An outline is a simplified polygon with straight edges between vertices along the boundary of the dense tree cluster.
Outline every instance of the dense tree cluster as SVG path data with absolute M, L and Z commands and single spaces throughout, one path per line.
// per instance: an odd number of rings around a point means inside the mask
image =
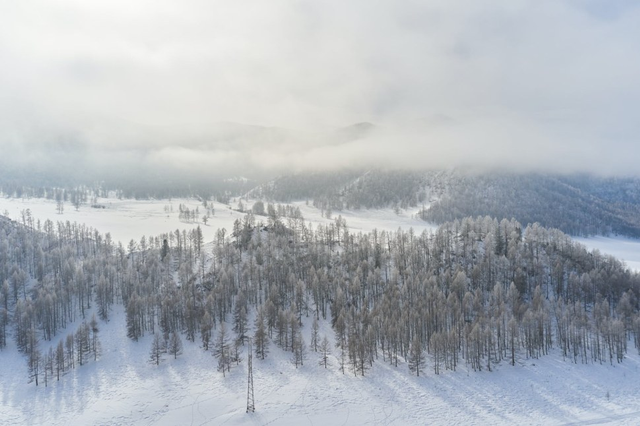
M 270 183 L 261 187 L 253 192 L 254 195 L 277 201 L 288 202 L 293 200 L 312 199 L 314 206 L 327 211 L 348 209 L 375 208 L 394 206 L 402 209 L 412 206 L 416 206 L 425 201 L 426 197 L 424 190 L 426 179 L 424 173 L 396 171 L 370 170 L 368 171 L 359 171 L 305 174 L 300 174 L 281 177 Z
M 424 202 L 426 198 L 425 187 L 425 174 L 411 172 L 389 171 L 371 170 L 358 177 L 347 185 L 339 192 L 322 196 L 315 196 L 313 202 L 314 206 L 323 209 L 340 210 L 344 208 L 351 209 L 390 207 L 390 206 L 403 209 L 416 206 Z
M 305 173 L 282 176 L 274 180 L 255 189 L 251 192 L 254 197 L 275 201 L 286 202 L 297 200 L 312 199 L 318 197 L 331 197 L 338 196 L 339 192 L 350 182 L 358 178 L 362 172 L 358 171 L 343 171 L 332 173 Z
M 176 358 L 182 348 L 180 334 L 213 354 L 212 364 L 225 374 L 242 359 L 242 348 L 251 336 L 257 359 L 267 358 L 272 343 L 289 352 L 294 366 L 302 367 L 312 351 L 323 366 L 330 365 L 329 354 L 334 354 L 342 371 L 363 376 L 379 358 L 396 366 L 405 364 L 416 376 L 431 368 L 435 374 L 464 365 L 473 370 L 490 370 L 498 363 L 516 364 L 521 359 L 541 357 L 555 348 L 572 362 L 622 362 L 630 341 L 640 350 L 639 278 L 615 258 L 588 251 L 558 230 L 483 217 L 445 223 L 434 233 L 393 232 L 351 233 L 342 219 L 313 229 L 300 217 L 281 217 L 274 206 L 268 212 L 267 224 L 256 223 L 252 214 L 237 222 L 231 235 L 221 228 L 211 246 L 205 246 L 197 231 L 179 231 L 131 242 L 127 248 L 85 226 L 60 222 L 22 225 L 0 218 L 0 345 L 12 334 L 18 348 L 27 355 L 30 374 L 36 378 L 44 371 L 52 378 L 51 362 L 57 366 L 58 349 L 43 357 L 38 350 L 38 342 L 56 340 L 67 325 L 95 311 L 102 320 L 108 320 L 114 303 L 125 306 L 127 335 L 135 341 L 149 332 L 155 335 L 149 359 L 158 364 L 167 351 Z M 90 321 L 58 344 L 64 364 L 82 365 L 93 354 L 98 358 L 97 321 Z M 319 335 L 318 321 L 330 322 L 334 336 Z

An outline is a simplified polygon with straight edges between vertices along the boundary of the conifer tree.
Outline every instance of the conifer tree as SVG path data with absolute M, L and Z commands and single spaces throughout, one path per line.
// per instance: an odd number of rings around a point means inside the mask
M 163 337 L 159 333 L 155 333 L 153 338 L 151 347 L 149 357 L 150 362 L 159 365 L 160 361 L 162 360 L 162 356 L 165 352 L 165 342 Z
M 219 326 L 213 353 L 214 357 L 218 360 L 217 370 L 223 372 L 223 378 L 226 374 L 225 372 L 230 371 L 231 361 L 231 347 L 229 341 L 228 333 L 224 322 L 220 322 L 220 326 Z
M 209 313 L 205 312 L 201 321 L 201 330 L 200 328 L 201 334 L 202 346 L 205 351 L 209 350 L 213 325 L 213 321 Z
M 59 382 L 61 372 L 65 372 L 65 359 L 63 339 L 60 340 L 56 348 L 55 358 L 56 372 L 57 379 Z
M 75 368 L 75 337 L 73 333 L 67 335 L 65 341 L 65 349 L 66 349 L 65 353 L 67 365 L 67 369 Z
M 169 354 L 173 355 L 175 360 L 176 359 L 178 355 L 182 353 L 182 342 L 178 333 L 174 331 L 171 335 L 170 337 L 167 345 Z
M 319 364 L 323 366 L 326 370 L 328 362 L 328 357 L 330 353 L 331 347 L 329 342 L 326 336 L 323 336 L 319 346 L 320 358 Z
M 27 333 L 27 337 L 28 341 L 27 346 L 28 351 L 27 355 L 28 359 L 29 381 L 35 381 L 37 387 L 39 383 L 39 377 L 41 372 L 41 368 L 43 363 L 42 355 L 38 347 L 38 340 L 35 328 L 31 327 Z
M 292 354 L 292 361 L 296 367 L 304 365 L 304 360 L 306 359 L 307 353 L 306 344 L 299 329 L 298 329 L 292 339 L 293 343 Z
M 416 374 L 416 376 L 419 376 L 424 367 L 424 356 L 423 349 L 419 340 L 418 336 L 415 336 L 411 344 L 408 363 L 410 371 Z
M 319 325 L 316 317 L 315 316 L 312 323 L 311 336 L 311 346 L 314 352 L 318 352 L 318 346 Z
M 256 317 L 255 324 L 255 331 L 254 335 L 253 342 L 255 349 L 256 356 L 263 360 L 264 360 L 267 355 L 269 351 L 269 343 L 266 330 L 265 324 L 265 320 L 262 308 L 259 308 L 258 313 Z
M 99 330 L 98 323 L 94 314 L 89 324 L 89 328 L 91 332 L 90 344 L 91 346 L 90 352 L 94 355 L 94 361 L 96 360 L 100 352 L 100 343 L 98 337 Z

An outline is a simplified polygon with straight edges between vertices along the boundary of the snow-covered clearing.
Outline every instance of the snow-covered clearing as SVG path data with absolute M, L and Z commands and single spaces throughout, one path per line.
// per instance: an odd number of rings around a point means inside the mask
M 612 237 L 597 236 L 588 238 L 575 237 L 574 240 L 583 244 L 590 250 L 598 250 L 602 253 L 606 253 L 624 261 L 629 268 L 636 271 L 640 271 L 640 240 L 636 239 L 619 236 Z
M 217 230 L 221 228 L 232 229 L 235 220 L 244 216 L 243 214 L 232 210 L 228 205 L 214 202 L 214 215 L 210 216 L 206 226 L 202 221 L 205 211 L 203 203 L 197 199 L 145 200 L 119 199 L 115 197 L 98 199 L 98 203 L 105 208 L 93 208 L 86 204 L 77 210 L 69 203 L 65 203 L 63 214 L 57 214 L 56 201 L 38 198 L 10 198 L 0 197 L 0 215 L 8 211 L 10 219 L 21 221 L 21 211 L 29 209 L 33 218 L 42 222 L 48 219 L 54 222 L 65 221 L 82 223 L 103 233 L 110 233 L 113 240 L 121 242 L 125 245 L 131 240 L 139 241 L 142 236 L 156 236 L 162 233 L 185 229 L 189 230 L 200 226 L 206 241 L 212 241 Z M 198 223 L 191 223 L 180 220 L 179 209 L 180 204 L 192 210 L 199 209 Z
M 232 229 L 234 220 L 244 218 L 244 213 L 233 210 L 230 206 L 236 207 L 237 202 L 232 202 L 231 206 L 214 202 L 214 215 L 210 216 L 206 226 L 201 221 L 205 210 L 202 202 L 196 199 L 144 200 L 120 199 L 115 197 L 98 199 L 98 203 L 106 208 L 102 209 L 91 208 L 87 203 L 77 210 L 69 203 L 65 203 L 63 214 L 58 214 L 56 201 L 38 198 L 12 198 L 0 197 L 0 214 L 7 212 L 9 217 L 20 222 L 22 217 L 22 211 L 29 209 L 34 220 L 43 222 L 48 219 L 54 222 L 65 221 L 82 223 L 103 233 L 109 232 L 113 240 L 121 242 L 125 245 L 131 240 L 139 241 L 142 236 L 154 236 L 179 229 L 192 229 L 200 225 L 205 241 L 212 241 L 217 230 L 221 228 Z M 330 219 L 323 217 L 320 210 L 303 202 L 297 202 L 290 204 L 301 209 L 306 222 L 315 226 L 320 223 L 328 223 L 334 221 L 340 214 L 346 220 L 349 228 L 354 232 L 368 232 L 374 229 L 396 231 L 400 226 L 404 229 L 412 228 L 419 233 L 426 229 L 434 229 L 436 227 L 412 216 L 418 211 L 404 211 L 397 214 L 391 209 L 363 210 L 335 212 Z M 179 217 L 179 204 L 193 210 L 199 208 L 199 223 L 189 223 L 181 221 Z M 267 221 L 263 216 L 255 219 Z M 249 201 L 248 206 L 252 205 L 254 201 Z
M 302 214 L 307 222 L 318 223 L 326 223 L 341 216 L 345 219 L 348 226 L 352 232 L 370 232 L 374 229 L 396 231 L 400 228 L 407 230 L 411 228 L 417 233 L 421 233 L 425 230 L 434 230 L 438 227 L 415 217 L 420 209 L 416 208 L 400 211 L 398 215 L 392 208 L 377 209 L 345 210 L 332 212 L 331 220 L 323 217 L 320 210 L 303 202 L 294 202 L 290 204 L 299 208 Z
M 267 360 L 254 359 L 254 373 L 256 412 L 246 414 L 247 371 L 246 358 L 225 377 L 216 370 L 216 360 L 196 344 L 183 340 L 184 353 L 175 360 L 167 354 L 159 366 L 148 362 L 152 338 L 149 334 L 136 343 L 125 337 L 124 313 L 117 307 L 109 324 L 101 323 L 101 339 L 104 350 L 101 358 L 76 369 L 48 387 L 27 384 L 27 363 L 12 346 L 4 350 L 0 372 L 0 422 L 4 425 L 134 425 L 314 425 L 520 424 L 568 425 L 595 424 L 613 424 L 634 425 L 640 423 L 640 357 L 632 350 L 623 364 L 575 365 L 556 353 L 541 359 L 520 359 L 516 366 L 498 365 L 493 372 L 472 372 L 463 365 L 455 372 L 448 371 L 438 376 L 428 369 L 419 377 L 412 376 L 404 362 L 395 367 L 379 359 L 363 378 L 340 373 L 335 348 L 327 370 L 317 364 L 318 355 L 310 350 L 305 365 L 296 369 L 290 361 L 290 354 L 272 345 Z M 321 333 L 332 335 L 328 323 L 321 323 Z M 311 323 L 307 319 L 304 330 L 309 333 Z

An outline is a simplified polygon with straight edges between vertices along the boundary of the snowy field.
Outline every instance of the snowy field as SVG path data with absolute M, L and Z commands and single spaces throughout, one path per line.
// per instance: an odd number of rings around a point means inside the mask
M 224 228 L 231 230 L 236 219 L 242 219 L 244 214 L 232 209 L 237 207 L 237 202 L 232 202 L 231 206 L 213 202 L 215 214 L 209 218 L 207 225 L 200 223 L 186 223 L 179 219 L 179 205 L 181 204 L 192 210 L 199 208 L 200 218 L 205 214 L 202 202 L 194 199 L 148 200 L 138 200 L 111 198 L 99 199 L 98 203 L 106 208 L 96 209 L 85 204 L 77 211 L 70 203 L 66 203 L 62 214 L 57 214 L 56 201 L 36 198 L 12 198 L 0 197 L 0 214 L 7 212 L 11 219 L 21 221 L 21 211 L 29 209 L 34 219 L 43 222 L 48 219 L 54 222 L 63 221 L 83 223 L 103 233 L 109 232 L 113 240 L 122 242 L 125 246 L 131 240 L 139 241 L 142 236 L 153 236 L 178 229 L 192 229 L 200 225 L 206 242 L 213 241 L 217 229 Z M 426 229 L 434 229 L 436 227 L 413 217 L 414 211 L 396 213 L 391 209 L 364 210 L 335 212 L 330 219 L 323 217 L 320 210 L 301 202 L 291 204 L 300 208 L 306 222 L 315 226 L 320 223 L 328 223 L 334 221 L 340 214 L 346 220 L 349 227 L 353 232 L 368 232 L 376 228 L 380 230 L 396 230 L 400 227 L 406 229 L 413 228 L 418 234 Z M 256 220 L 267 220 L 263 217 L 256 217 Z M 252 206 L 251 200 L 247 205 Z
M 207 225 L 200 223 L 187 223 L 180 220 L 179 215 L 179 205 L 182 204 L 192 210 L 199 208 L 199 220 L 205 214 L 202 202 L 194 199 L 148 200 L 139 200 L 111 198 L 102 198 L 97 201 L 104 209 L 91 208 L 88 204 L 82 205 L 78 211 L 69 203 L 65 203 L 63 213 L 58 215 L 55 201 L 37 198 L 10 198 L 0 197 L 0 214 L 7 212 L 9 217 L 14 220 L 21 221 L 21 214 L 23 210 L 29 209 L 34 219 L 43 222 L 48 219 L 54 222 L 63 221 L 83 223 L 105 234 L 109 231 L 113 240 L 121 242 L 125 245 L 131 240 L 139 241 L 142 236 L 156 236 L 161 233 L 185 229 L 192 229 L 200 225 L 206 241 L 213 240 L 217 229 L 221 228 L 232 229 L 234 221 L 244 215 L 230 209 L 226 204 L 214 203 L 215 214 L 211 217 Z
M 375 229 L 382 230 L 396 231 L 400 228 L 407 230 L 411 228 L 417 233 L 421 233 L 425 230 L 434 230 L 438 227 L 415 217 L 420 209 L 416 208 L 400 211 L 398 215 L 390 208 L 376 209 L 347 210 L 337 211 L 332 213 L 332 219 L 334 220 L 340 216 L 345 219 L 349 229 L 353 232 L 370 232 Z M 321 211 L 311 205 L 307 205 L 303 202 L 294 202 L 290 204 L 299 208 L 302 214 L 307 222 L 318 223 L 326 223 L 330 220 L 321 216 Z
M 472 372 L 463 365 L 455 372 L 448 371 L 436 377 L 428 368 L 421 377 L 412 376 L 406 363 L 400 363 L 397 368 L 379 360 L 364 378 L 340 373 L 337 359 L 332 355 L 328 370 L 318 364 L 318 355 L 310 351 L 304 365 L 297 370 L 289 360 L 289 355 L 271 344 L 269 356 L 264 361 L 254 358 L 255 413 L 246 414 L 247 371 L 246 358 L 225 377 L 215 369 L 216 360 L 196 344 L 184 341 L 184 353 L 175 360 L 167 354 L 158 367 L 148 361 L 152 338 L 149 334 L 137 342 L 127 340 L 123 312 L 114 312 L 110 324 L 101 323 L 101 341 L 105 350 L 100 358 L 74 370 L 48 387 L 27 384 L 26 362 L 12 346 L 3 351 L 0 372 L 0 424 L 5 425 L 273 425 L 490 425 L 587 425 L 598 424 L 637 425 L 640 421 L 640 357 L 633 352 L 622 364 L 578 365 L 565 361 L 556 353 L 541 359 L 520 359 L 516 366 L 498 365 L 493 372 Z M 320 331 L 331 335 L 328 324 L 323 323 Z M 303 329 L 308 333 L 311 327 L 308 321 Z

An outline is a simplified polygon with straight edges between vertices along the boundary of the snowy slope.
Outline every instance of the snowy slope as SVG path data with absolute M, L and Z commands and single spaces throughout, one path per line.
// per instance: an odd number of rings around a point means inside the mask
M 555 354 L 536 360 L 521 359 L 516 366 L 499 365 L 495 372 L 472 372 L 463 365 L 456 371 L 435 376 L 429 369 L 420 378 L 411 375 L 405 362 L 394 368 L 380 359 L 365 377 L 355 377 L 351 373 L 341 374 L 334 356 L 327 370 L 317 364 L 317 355 L 310 350 L 305 365 L 296 369 L 290 361 L 290 355 L 271 345 L 271 352 L 265 361 L 254 358 L 256 413 L 245 413 L 247 384 L 246 358 L 225 377 L 215 369 L 216 360 L 196 344 L 184 341 L 184 354 L 175 359 L 167 355 L 159 366 L 147 362 L 152 336 L 148 335 L 138 342 L 127 340 L 123 312 L 115 312 L 109 324 L 102 323 L 101 340 L 105 350 L 100 359 L 77 368 L 47 388 L 27 383 L 26 361 L 10 347 L 1 354 L 0 383 L 0 423 L 4 425 L 302 425 L 309 425 L 524 424 L 562 425 L 571 424 L 617 424 L 636 425 L 640 420 L 640 356 L 633 354 L 620 365 L 575 365 Z M 328 324 L 321 323 L 321 332 L 331 336 Z M 310 325 L 308 320 L 304 330 L 309 333 Z

